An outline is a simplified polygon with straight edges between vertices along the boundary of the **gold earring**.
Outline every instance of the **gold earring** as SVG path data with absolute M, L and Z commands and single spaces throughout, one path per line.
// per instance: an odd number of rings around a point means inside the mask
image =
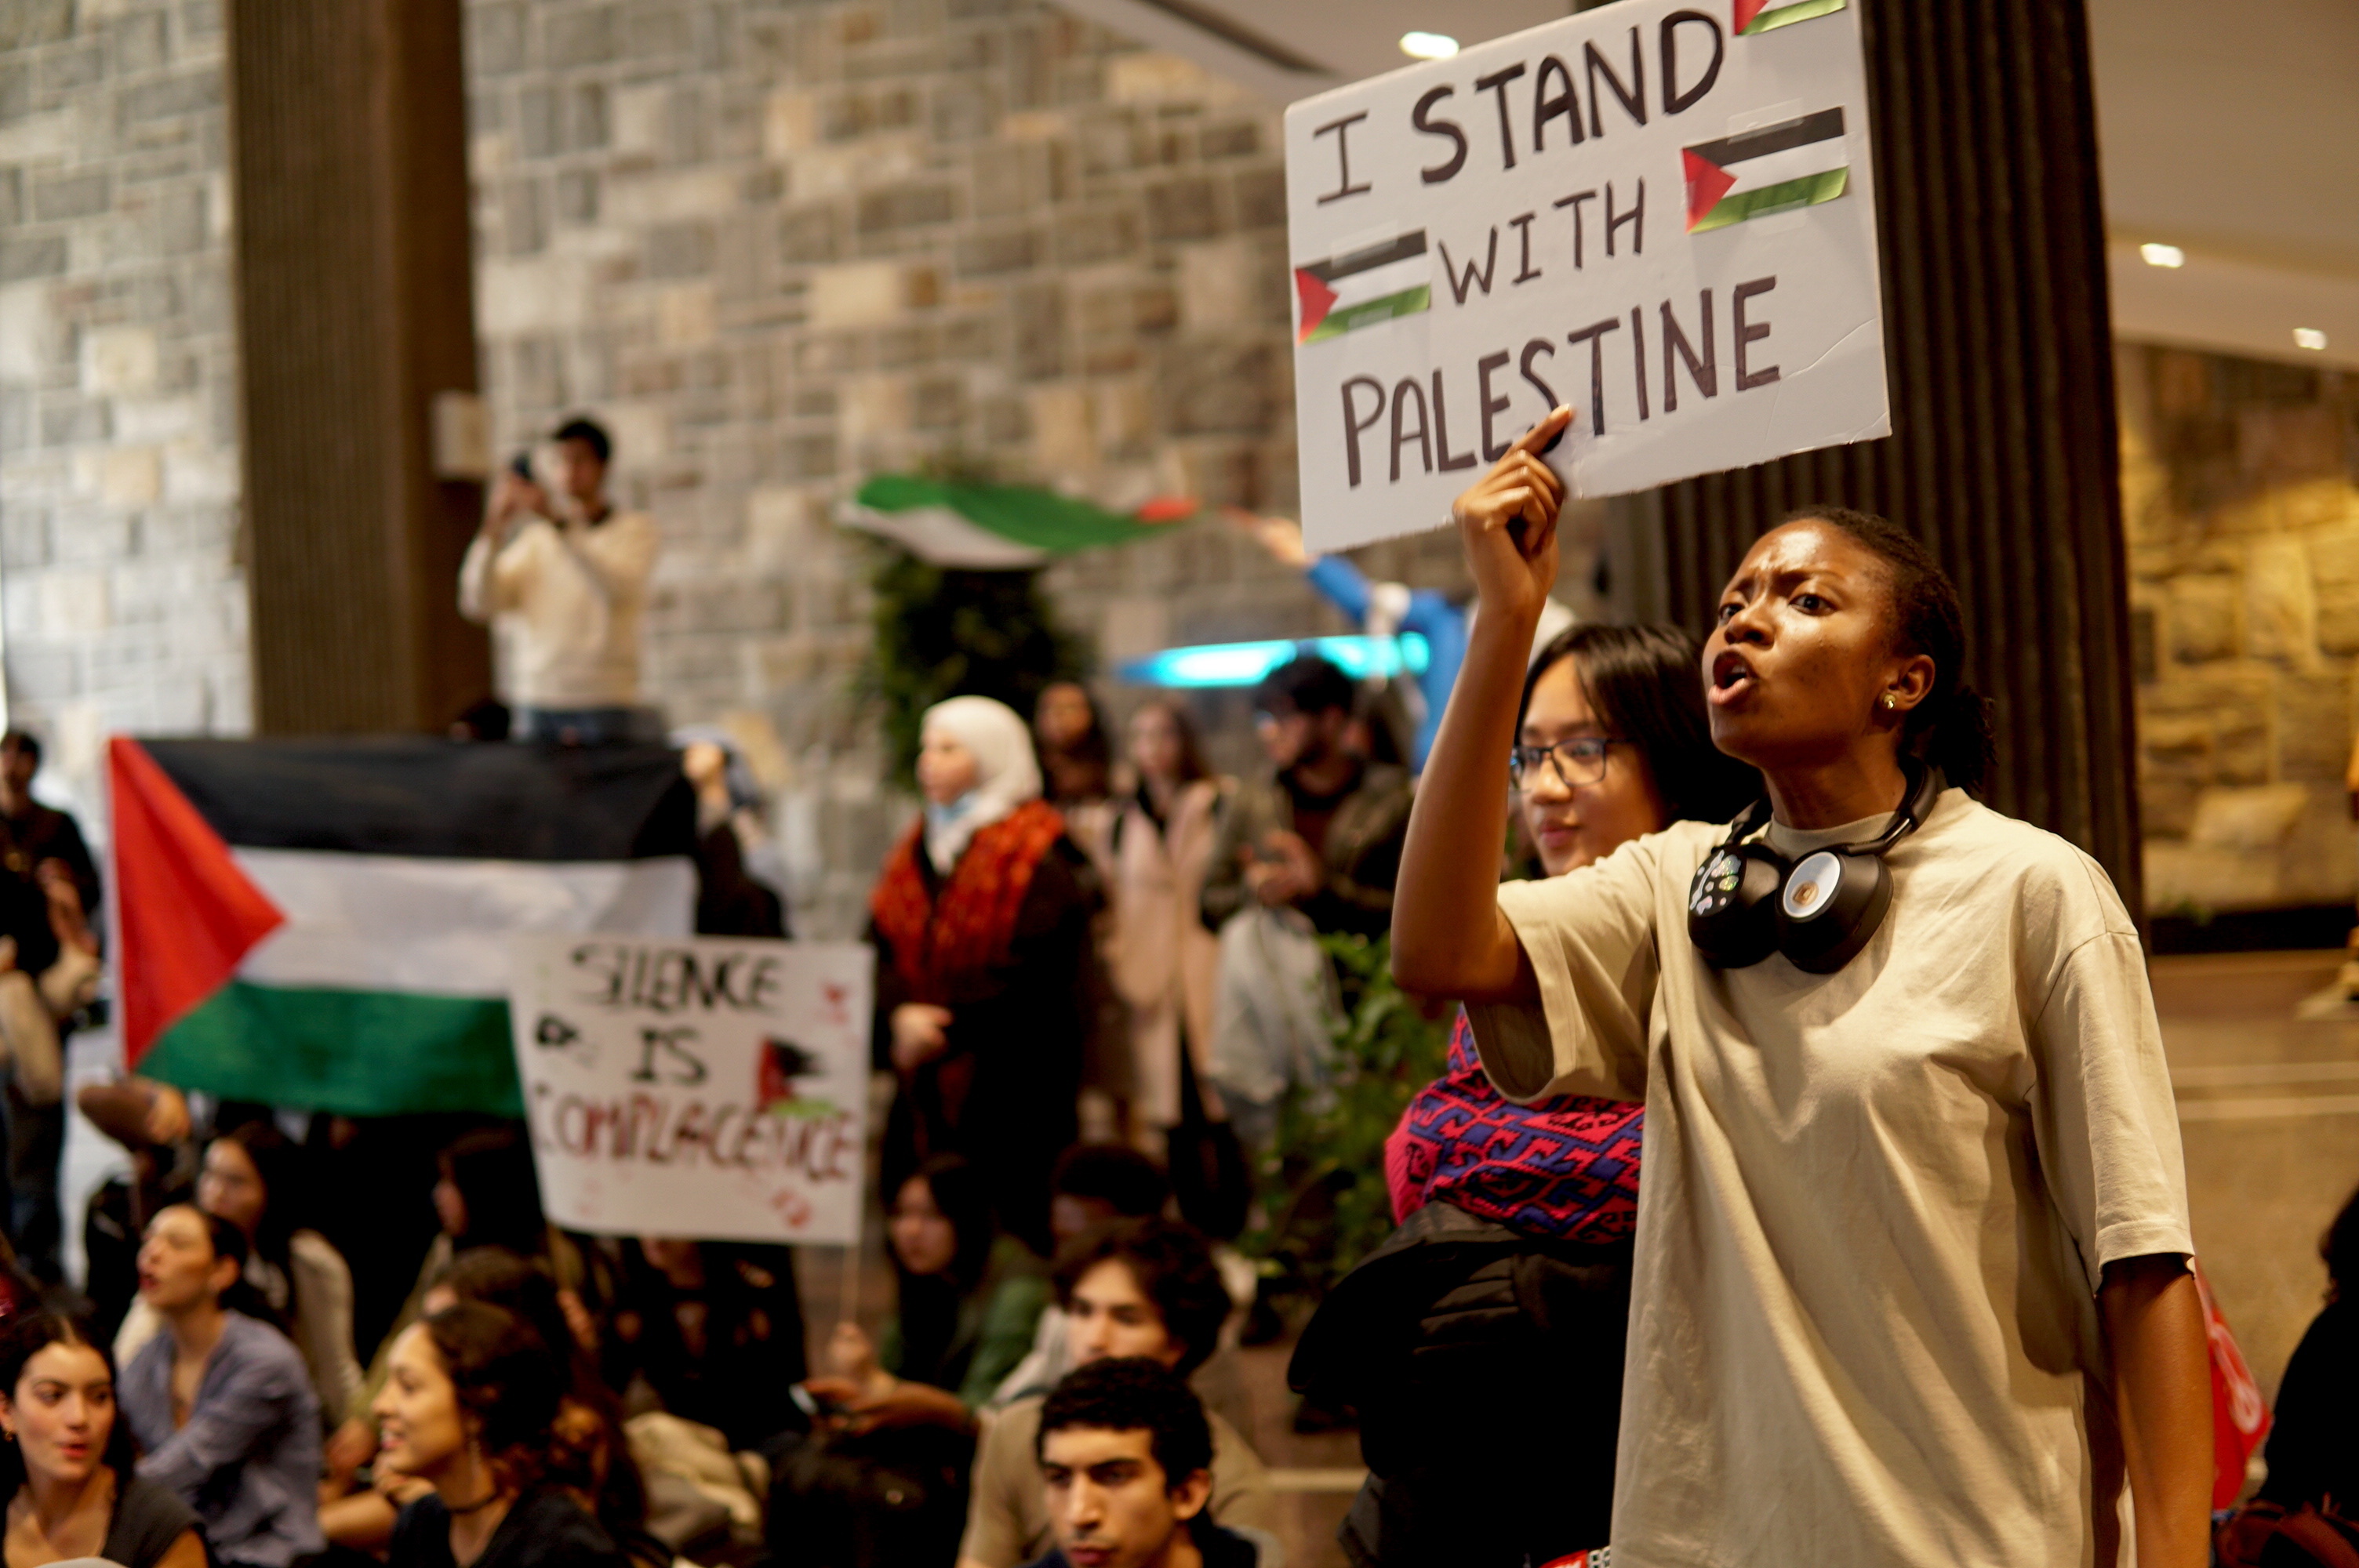
M 1888 693 L 1882 696 L 1881 704 L 1886 710 L 1895 710 L 1897 706 L 1896 697 Z

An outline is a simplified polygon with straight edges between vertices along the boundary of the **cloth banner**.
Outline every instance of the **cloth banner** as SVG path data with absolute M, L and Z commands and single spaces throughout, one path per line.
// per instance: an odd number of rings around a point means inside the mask
M 555 1224 L 593 1233 L 766 1242 L 857 1243 L 865 1133 L 874 956 L 866 946 L 745 939 L 644 940 L 534 935 L 511 945 L 514 1047 L 545 1210 Z
M 1325 552 L 1441 524 L 1454 497 L 1555 405 L 1569 404 L 1579 416 L 1548 460 L 1577 495 L 1607 496 L 1889 432 L 1870 139 L 1858 9 L 1843 0 L 1625 0 L 1292 104 L 1285 122 L 1295 318 L 1299 452 L 1305 546 Z

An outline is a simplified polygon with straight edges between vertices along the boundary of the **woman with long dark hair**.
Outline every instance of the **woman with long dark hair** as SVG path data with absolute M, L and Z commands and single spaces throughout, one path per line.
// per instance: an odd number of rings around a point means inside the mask
M 821 1420 L 809 1439 L 780 1446 L 766 1526 L 774 1557 L 819 1568 L 858 1562 L 950 1562 L 961 1535 L 979 1410 L 1027 1350 L 1050 1292 L 1043 1268 L 1020 1243 L 994 1230 L 989 1196 L 973 1168 L 956 1155 L 928 1160 L 898 1187 L 889 1213 L 887 1240 L 897 1282 L 896 1304 L 875 1344 L 852 1323 L 838 1324 L 827 1351 L 831 1375 L 810 1379 L 801 1390 Z M 893 1509 L 877 1510 L 875 1498 L 897 1491 L 904 1500 Z
M 1200 1096 L 1212 1096 L 1208 1113 L 1217 1113 L 1220 1104 L 1206 1077 L 1220 939 L 1203 925 L 1199 911 L 1223 796 L 1183 707 L 1170 698 L 1151 698 L 1134 711 L 1129 724 L 1130 757 L 1138 782 L 1113 827 L 1114 925 L 1108 966 L 1114 985 L 1126 1006 L 1133 1112 L 1151 1152 L 1160 1153 L 1169 1130 L 1183 1120 L 1183 1076 L 1192 1077 Z
M 177 1494 L 136 1474 L 133 1434 L 116 1408 L 114 1366 L 104 1347 L 63 1315 L 38 1311 L 13 1320 L 0 1333 L 0 1498 L 5 1500 L 5 1568 L 32 1568 L 71 1558 L 103 1558 L 124 1568 L 207 1568 L 208 1561 L 198 1516 Z
M 1416 1096 L 1386 1146 L 1386 1174 L 1400 1230 L 1332 1292 L 1304 1334 L 1288 1376 L 1317 1402 L 1357 1408 L 1369 1476 L 1343 1527 L 1355 1563 L 1504 1568 L 1557 1560 L 1606 1541 L 1614 1480 L 1614 1425 L 1603 1413 L 1618 1409 L 1644 1115 L 1636 1102 L 1570 1093 L 1519 1106 L 1503 1098 L 1483 1072 L 1463 1012 L 1452 1031 L 1446 1072 Z M 1523 684 L 1510 771 L 1518 820 L 1547 877 L 1568 875 L 1677 820 L 1725 820 L 1757 795 L 1759 776 L 1712 746 L 1690 635 L 1674 627 L 1589 624 L 1564 631 L 1536 654 Z M 1569 1413 L 1536 1427 L 1517 1416 L 1535 1406 Z
M 353 1345 L 353 1288 L 351 1272 L 342 1255 L 320 1233 L 304 1223 L 303 1206 L 310 1190 L 303 1169 L 303 1151 L 267 1119 L 242 1123 L 207 1145 L 195 1186 L 198 1206 L 242 1229 L 248 1242 L 245 1278 L 255 1298 L 301 1352 L 325 1420 L 332 1428 L 356 1411 L 364 1377 Z M 125 1364 L 160 1326 L 152 1310 L 135 1303 L 114 1340 L 115 1357 Z
M 1810 510 L 1756 542 L 1723 590 L 1701 666 L 1714 744 L 1763 772 L 1766 795 L 1728 827 L 1679 823 L 1564 877 L 1500 887 L 1488 868 L 1503 834 L 1524 651 L 1555 572 L 1561 483 L 1536 455 L 1571 418 L 1562 408 L 1513 448 L 1454 509 L 1481 601 L 1462 673 L 1419 795 L 1394 908 L 1394 971 L 1405 988 L 1467 1001 L 1482 1065 L 1505 1095 L 1523 1102 L 1567 1091 L 1647 1101 L 1646 1145 L 1613 1521 L 1616 1566 L 1802 1559 L 1897 1564 L 2123 1562 L 2120 1481 L 2126 1475 L 2139 1568 L 2194 1568 L 2207 1560 L 2211 1421 L 2203 1318 L 2193 1277 L 2175 1110 L 2136 925 L 2096 863 L 2063 840 L 1994 813 L 1973 798 L 1992 762 L 1988 708 L 1963 681 L 1964 628 L 1954 589 L 1920 543 L 1887 522 L 1834 509 Z
M 384 1462 L 432 1485 L 433 1492 L 403 1509 L 386 1561 L 397 1568 L 627 1568 L 627 1561 L 580 1499 L 550 1476 L 557 1464 L 553 1435 L 568 1379 L 562 1361 L 522 1319 L 494 1306 L 462 1301 L 405 1330 L 394 1345 L 386 1385 L 375 1400 Z

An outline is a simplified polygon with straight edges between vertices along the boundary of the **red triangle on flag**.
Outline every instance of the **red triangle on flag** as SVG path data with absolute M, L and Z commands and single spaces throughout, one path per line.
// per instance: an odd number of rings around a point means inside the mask
M 1296 268 L 1294 276 L 1300 305 L 1300 319 L 1297 341 L 1307 341 L 1311 332 L 1323 321 L 1338 299 L 1338 295 L 1323 281 L 1306 269 Z
M 1773 0 L 1734 0 L 1733 32 L 1741 36 L 1765 8 L 1771 4 Z
M 1687 195 L 1687 230 L 1691 232 L 1736 182 L 1736 176 L 1690 149 L 1682 149 Z
M 134 1066 L 161 1035 L 229 980 L 246 954 L 287 917 L 234 861 L 228 846 L 141 745 L 127 737 L 114 737 L 109 744 L 114 887 L 119 932 L 118 984 L 126 1066 Z

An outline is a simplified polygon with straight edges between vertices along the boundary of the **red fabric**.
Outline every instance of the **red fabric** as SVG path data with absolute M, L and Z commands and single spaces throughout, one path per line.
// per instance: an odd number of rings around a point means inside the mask
M 231 979 L 245 954 L 287 918 L 236 865 L 224 841 L 136 740 L 116 736 L 108 746 L 115 907 L 119 937 L 118 979 L 126 1065 L 135 1066 L 158 1038 Z
M 1009 956 L 1016 920 L 1040 860 L 1065 832 L 1064 819 L 1054 807 L 1036 799 L 975 832 L 947 879 L 930 897 L 918 859 L 924 854 L 921 821 L 895 848 L 873 892 L 869 905 L 877 931 L 891 946 L 895 968 L 913 1000 L 942 1004 L 960 995 L 963 988 Z
M 2232 1507 L 2245 1487 L 2249 1462 L 2267 1434 L 2272 1422 L 2269 1411 L 2199 1264 L 2191 1264 L 2205 1313 L 2214 1422 L 2214 1485 L 2212 1508 L 2218 1509 Z

